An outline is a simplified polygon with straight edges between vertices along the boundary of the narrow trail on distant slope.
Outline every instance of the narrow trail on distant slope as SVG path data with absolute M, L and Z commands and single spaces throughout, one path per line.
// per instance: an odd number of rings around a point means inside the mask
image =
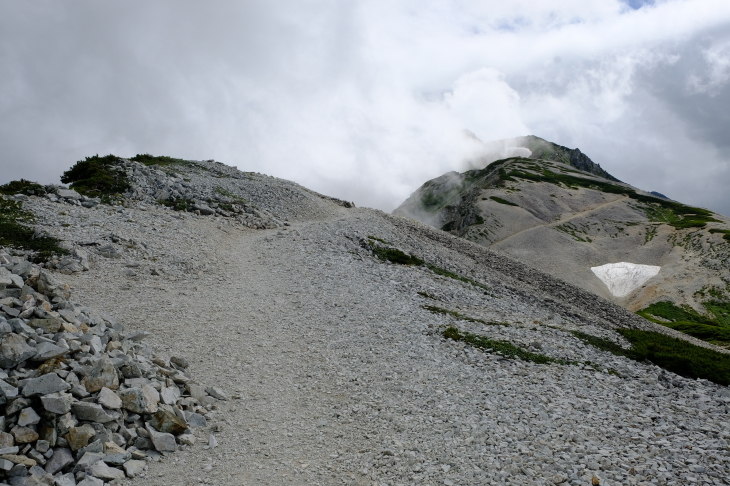
M 548 227 L 552 227 L 567 223 L 575 219 L 597 211 L 606 207 L 626 200 L 626 196 L 621 198 L 605 203 L 590 209 L 571 214 L 570 218 L 562 219 L 548 223 L 524 229 L 498 241 L 491 244 L 488 248 L 494 248 L 524 233 L 538 229 Z

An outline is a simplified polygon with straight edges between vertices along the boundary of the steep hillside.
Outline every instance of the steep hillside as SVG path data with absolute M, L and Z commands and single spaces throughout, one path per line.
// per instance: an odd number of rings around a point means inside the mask
M 80 161 L 63 176 L 72 188 L 16 181 L 0 186 L 0 481 L 14 486 L 48 484 L 90 486 L 129 484 L 152 486 L 213 484 L 422 485 L 512 484 L 530 485 L 717 484 L 729 475 L 730 352 L 646 320 L 598 296 L 475 243 L 410 220 L 318 195 L 290 181 L 240 171 L 219 163 L 141 156 L 130 159 L 108 156 Z
M 513 146 L 528 148 L 532 154 L 529 158 L 517 157 L 496 161 L 483 168 L 460 173 L 452 172 L 427 182 L 409 197 L 394 213 L 423 222 L 501 252 L 617 303 L 650 319 L 719 344 L 730 342 L 730 220 L 704 209 L 687 206 L 656 194 L 643 191 L 617 180 L 579 151 L 555 145 L 534 136 L 513 140 Z M 640 266 L 615 266 L 619 263 L 632 263 Z

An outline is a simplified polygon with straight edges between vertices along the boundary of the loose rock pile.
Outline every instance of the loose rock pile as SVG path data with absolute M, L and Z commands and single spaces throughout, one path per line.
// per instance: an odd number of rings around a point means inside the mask
M 22 251 L 0 249 L 0 407 L 5 408 L 0 420 L 0 479 L 12 485 L 90 485 L 117 484 L 126 477 L 134 477 L 146 469 L 146 461 L 194 444 L 196 439 L 190 428 L 206 426 L 206 413 L 219 400 L 228 400 L 223 392 L 215 387 L 204 387 L 191 378 L 185 357 L 172 357 L 169 361 L 155 355 L 150 347 L 141 341 L 148 335 L 143 331 L 128 333 L 113 318 L 71 301 L 69 288 L 46 270 L 28 261 Z

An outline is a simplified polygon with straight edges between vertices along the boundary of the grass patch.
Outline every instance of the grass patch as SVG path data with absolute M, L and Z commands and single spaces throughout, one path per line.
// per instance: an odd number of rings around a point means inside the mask
M 379 242 L 384 244 L 391 245 L 391 243 L 383 239 L 370 235 L 369 234 L 368 239 Z
M 525 361 L 533 362 L 537 364 L 576 364 L 576 362 L 562 359 L 552 358 L 542 354 L 533 353 L 514 345 L 508 341 L 492 340 L 485 337 L 467 332 L 463 332 L 452 326 L 450 326 L 442 333 L 445 338 L 457 341 L 462 341 L 472 346 L 501 355 L 512 360 L 516 358 Z
M 611 341 L 576 331 L 572 331 L 573 335 L 590 345 L 618 356 L 623 356 L 633 360 L 640 361 L 648 360 L 660 367 L 684 377 L 692 379 L 702 378 L 724 386 L 730 385 L 730 355 L 707 349 L 679 339 L 655 332 L 632 329 L 621 329 L 616 330 L 632 344 L 632 349 L 625 349 Z
M 153 156 L 149 154 L 138 154 L 129 159 L 143 164 L 147 166 L 157 165 L 162 167 L 167 166 L 179 164 L 180 165 L 187 165 L 190 163 L 182 159 L 174 158 L 167 156 Z
M 722 346 L 730 345 L 730 303 L 712 300 L 714 301 L 703 302 L 703 306 L 707 309 L 708 315 L 703 315 L 688 306 L 679 307 L 670 302 L 661 302 L 655 303 L 636 313 L 648 320 L 685 333 L 694 337 Z
M 219 186 L 215 186 L 214 192 L 223 196 L 231 198 L 235 200 L 243 203 L 247 203 L 248 201 L 244 198 L 233 193 Z
M 69 183 L 74 190 L 89 197 L 97 197 L 117 195 L 126 192 L 130 187 L 127 176 L 123 169 L 117 165 L 120 159 L 112 154 L 102 157 L 97 155 L 78 161 L 68 170 L 63 173 L 61 179 L 62 183 Z
M 0 194 L 11 195 L 20 194 L 42 196 L 47 192 L 43 186 L 37 183 L 23 179 L 19 179 L 0 186 Z
M 176 211 L 192 211 L 193 204 L 192 199 L 190 199 L 179 197 L 171 197 L 165 200 L 158 200 L 157 202 Z
M 47 260 L 55 255 L 64 255 L 70 252 L 58 246 L 60 240 L 47 236 L 35 237 L 35 230 L 27 224 L 34 220 L 32 213 L 23 209 L 21 203 L 0 197 L 0 246 L 12 247 L 18 249 L 31 250 L 36 254 L 30 259 L 37 263 Z
M 424 261 L 412 255 L 407 254 L 398 249 L 381 247 L 369 241 L 370 246 L 375 256 L 384 261 L 388 261 L 393 263 L 411 266 L 424 264 Z
M 509 324 L 505 323 L 493 322 L 480 319 L 473 318 L 462 314 L 458 312 L 435 306 L 429 305 L 423 306 L 423 308 L 433 313 L 437 314 L 448 315 L 464 321 L 471 322 L 480 323 L 486 325 L 501 325 L 508 326 Z
M 712 234 L 723 234 L 723 239 L 730 241 L 730 230 L 714 228 L 713 228 L 708 231 Z
M 519 207 L 519 205 L 515 203 L 509 201 L 497 196 L 490 196 L 490 200 L 491 199 L 501 204 L 510 206 Z

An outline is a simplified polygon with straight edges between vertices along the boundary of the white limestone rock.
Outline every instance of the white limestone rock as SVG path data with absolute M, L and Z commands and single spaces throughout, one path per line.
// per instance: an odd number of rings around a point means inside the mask
M 641 286 L 651 278 L 659 273 L 661 267 L 657 266 L 637 264 L 626 262 L 613 263 L 591 268 L 594 274 L 606 285 L 613 296 L 620 297 L 624 297 Z

